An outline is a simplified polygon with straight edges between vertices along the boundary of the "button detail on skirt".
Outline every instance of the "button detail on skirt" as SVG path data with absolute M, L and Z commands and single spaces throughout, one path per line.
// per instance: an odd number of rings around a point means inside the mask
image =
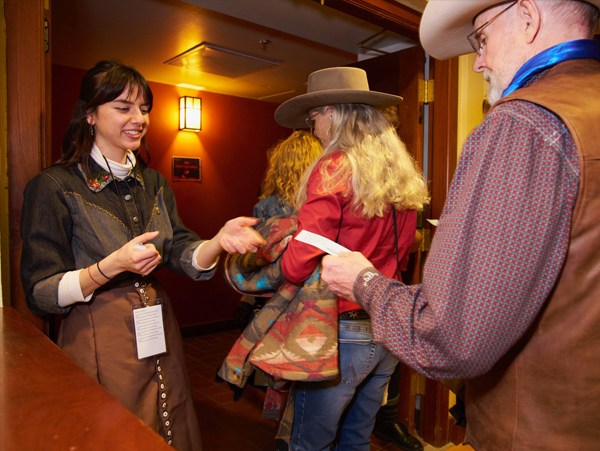
M 162 393 L 161 396 L 162 399 L 166 399 L 166 393 Z

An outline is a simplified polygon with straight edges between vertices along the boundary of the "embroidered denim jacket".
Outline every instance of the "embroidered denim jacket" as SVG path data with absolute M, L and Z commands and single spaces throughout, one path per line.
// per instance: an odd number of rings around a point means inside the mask
M 29 182 L 24 193 L 24 201 L 21 219 L 21 236 L 24 241 L 21 262 L 21 279 L 29 308 L 36 313 L 66 313 L 70 309 L 57 306 L 58 285 L 65 272 L 88 267 L 121 247 L 135 236 L 151 231 L 160 231 L 159 237 L 151 241 L 162 256 L 161 265 L 197 280 L 208 279 L 214 275 L 215 270 L 202 272 L 196 270 L 192 265 L 192 252 L 202 241 L 196 234 L 184 226 L 178 214 L 174 194 L 164 177 L 157 171 L 136 166 L 128 178 L 117 182 L 123 200 L 122 204 L 111 175 L 91 160 L 92 178 L 87 180 L 80 165 L 65 168 L 57 165 L 44 171 Z M 116 278 L 128 277 L 127 272 Z

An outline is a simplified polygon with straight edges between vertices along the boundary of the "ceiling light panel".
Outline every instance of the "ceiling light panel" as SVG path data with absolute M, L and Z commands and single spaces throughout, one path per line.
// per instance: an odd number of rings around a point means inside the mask
M 234 78 L 268 68 L 282 64 L 282 61 L 261 57 L 237 50 L 202 41 L 201 43 L 174 57 L 163 63 L 168 64 L 199 72 L 204 72 L 218 75 L 230 78 Z

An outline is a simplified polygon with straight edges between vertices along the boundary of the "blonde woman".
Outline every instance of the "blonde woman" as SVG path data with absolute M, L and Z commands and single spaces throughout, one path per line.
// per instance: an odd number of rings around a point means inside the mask
M 308 168 L 299 186 L 297 198 L 299 232 L 305 230 L 326 237 L 353 251 L 361 251 L 378 270 L 390 277 L 396 276 L 406 263 L 415 235 L 417 213 L 428 200 L 426 185 L 420 172 L 397 135 L 390 121 L 378 110 L 397 104 L 402 100 L 399 96 L 370 91 L 365 71 L 355 68 L 330 68 L 310 74 L 308 81 L 308 93 L 289 100 L 280 106 L 274 117 L 280 125 L 297 128 L 309 125 L 324 147 L 323 155 Z M 370 436 L 387 382 L 398 361 L 384 348 L 373 340 L 369 316 L 360 306 L 346 299 L 339 298 L 339 380 L 296 384 L 293 430 L 289 450 L 329 450 L 332 443 L 338 451 L 369 450 Z M 282 268 L 285 277 L 294 284 L 302 284 L 318 265 L 325 252 L 308 244 L 292 239 L 283 255 Z

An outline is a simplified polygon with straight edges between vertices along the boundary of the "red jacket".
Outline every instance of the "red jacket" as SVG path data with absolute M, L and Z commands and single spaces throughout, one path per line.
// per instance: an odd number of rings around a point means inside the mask
M 307 199 L 298 213 L 298 230 L 294 236 L 302 230 L 306 230 L 328 238 L 350 250 L 361 252 L 382 273 L 388 277 L 395 277 L 397 263 L 394 248 L 394 234 L 393 215 L 391 209 L 381 217 L 366 219 L 355 216 L 351 210 L 352 192 L 345 198 L 343 194 L 347 185 L 338 186 L 332 194 L 324 195 L 317 192 L 321 181 L 320 166 L 331 159 L 336 162 L 345 156 L 344 151 L 337 151 L 320 163 L 312 172 L 307 187 Z M 298 285 L 305 281 L 315 269 L 325 253 L 314 246 L 292 239 L 283 255 L 282 270 L 287 280 Z M 415 237 L 417 211 L 396 211 L 399 257 L 401 270 L 406 267 L 410 248 Z M 339 298 L 339 312 L 362 309 L 358 304 Z

